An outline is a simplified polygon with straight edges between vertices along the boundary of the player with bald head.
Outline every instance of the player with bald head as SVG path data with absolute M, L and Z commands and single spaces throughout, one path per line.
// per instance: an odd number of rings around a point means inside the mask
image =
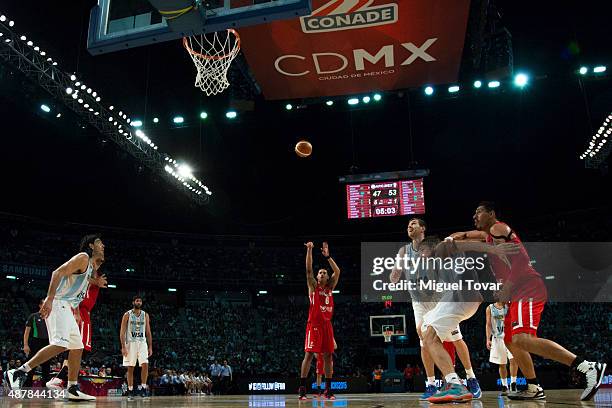
M 597 391 L 605 374 L 606 364 L 588 360 L 569 351 L 560 345 L 550 340 L 537 337 L 537 330 L 547 298 L 547 291 L 541 276 L 531 265 L 529 256 L 516 232 L 507 224 L 498 220 L 495 205 L 490 202 L 481 202 L 475 211 L 473 218 L 477 231 L 460 232 L 452 234 L 449 238 L 456 240 L 481 240 L 493 245 L 510 242 L 520 244 L 520 251 L 504 259 L 495 257 L 490 257 L 490 263 L 497 280 L 503 283 L 500 299 L 509 302 L 509 309 L 505 321 L 505 341 L 527 379 L 528 387 L 522 391 L 508 394 L 509 399 L 524 400 L 545 399 L 545 394 L 537 379 L 533 362 L 530 353 L 565 364 L 586 378 L 586 387 L 581 396 L 581 400 L 591 400 Z

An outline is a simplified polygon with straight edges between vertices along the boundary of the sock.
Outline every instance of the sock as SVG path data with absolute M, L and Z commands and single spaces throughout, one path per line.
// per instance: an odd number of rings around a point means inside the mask
M 326 390 L 327 392 L 331 392 L 331 385 L 332 379 L 330 378 L 326 378 L 325 382 L 326 386 Z
M 445 379 L 448 384 L 461 384 L 460 380 L 458 376 L 455 372 L 451 372 L 445 376 Z
M 21 371 L 28 373 L 32 370 L 28 364 L 29 363 L 25 363 L 16 370 Z
M 145 389 L 147 388 L 147 384 L 141 384 L 141 386 L 144 390 Z
M 435 385 L 435 376 L 430 376 L 432 377 L 427 377 L 426 386 L 429 385 Z
M 507 378 L 501 378 L 501 382 L 502 386 L 508 388 L 508 382 Z
M 303 377 L 301 378 L 300 379 L 300 386 L 302 387 L 306 387 L 306 379 L 307 378 Z
M 511 376 L 511 384 L 514 383 L 516 384 L 517 380 L 517 377 L 515 376 Z
M 68 370 L 67 366 L 63 366 L 57 375 L 57 378 L 62 379 L 60 380 L 66 381 L 68 380 L 67 375 L 68 377 Z
M 465 370 L 467 378 L 467 379 L 476 378 L 472 368 Z
M 528 385 L 539 386 L 539 381 L 536 376 L 535 378 L 531 379 L 526 379 L 526 381 Z
M 133 391 L 133 386 L 128 386 L 128 390 Z
M 68 387 L 70 387 L 74 385 L 77 385 L 77 381 L 68 381 Z

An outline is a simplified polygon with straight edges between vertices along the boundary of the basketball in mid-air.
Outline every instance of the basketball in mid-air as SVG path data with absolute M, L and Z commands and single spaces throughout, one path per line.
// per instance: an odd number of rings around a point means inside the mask
M 310 156 L 312 152 L 312 146 L 310 142 L 303 140 L 301 140 L 296 144 L 295 149 L 296 154 L 300 157 L 304 158 Z

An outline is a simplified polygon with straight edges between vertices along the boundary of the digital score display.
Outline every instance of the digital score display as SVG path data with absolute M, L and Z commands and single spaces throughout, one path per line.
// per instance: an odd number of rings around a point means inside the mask
M 347 211 L 349 220 L 350 219 L 421 214 L 425 214 L 425 203 L 423 185 L 423 178 L 417 179 L 357 184 L 347 184 Z

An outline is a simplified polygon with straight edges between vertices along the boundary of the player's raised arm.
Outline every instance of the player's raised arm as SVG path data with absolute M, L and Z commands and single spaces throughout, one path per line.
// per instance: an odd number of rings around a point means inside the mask
M 126 339 L 126 335 L 128 319 L 128 314 L 129 313 L 125 312 L 122 318 L 120 330 L 120 334 L 121 350 L 123 357 L 127 357 Z
M 40 311 L 42 319 L 46 319 L 51 311 L 57 288 L 61 279 L 61 278 L 69 276 L 77 272 L 83 272 L 87 269 L 89 258 L 86 253 L 82 252 L 74 256 L 54 271 L 53 271 L 46 298 L 43 303 Z
M 321 250 L 322 251 L 322 255 L 326 258 L 330 265 L 332 269 L 333 273 L 329 281 L 329 287 L 333 290 L 336 286 L 338 282 L 341 270 L 330 255 L 328 243 L 327 242 L 323 242 Z
M 306 272 L 307 284 L 310 291 L 314 291 L 317 284 L 315 278 L 314 279 L 313 266 L 312 250 L 314 246 L 313 242 L 308 241 L 305 245 L 307 249 L 306 258 Z
M 396 283 L 400 280 L 403 268 L 401 268 L 401 261 L 400 261 L 398 262 L 397 262 L 392 271 L 390 275 L 390 282 L 392 283 Z M 403 258 L 405 254 L 405 246 L 402 246 L 398 252 L 398 256 L 397 254 L 399 260 L 403 259 Z

